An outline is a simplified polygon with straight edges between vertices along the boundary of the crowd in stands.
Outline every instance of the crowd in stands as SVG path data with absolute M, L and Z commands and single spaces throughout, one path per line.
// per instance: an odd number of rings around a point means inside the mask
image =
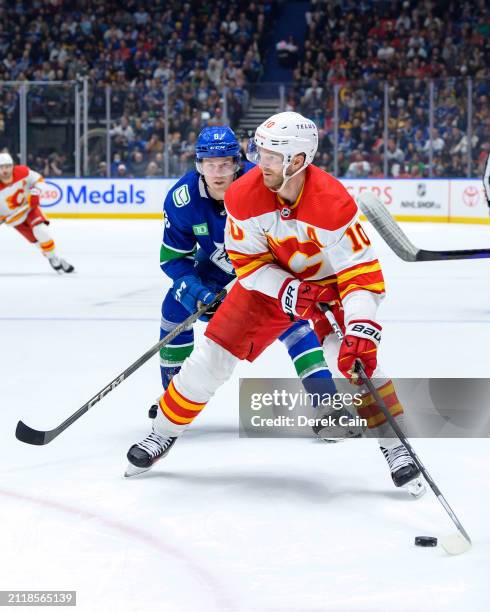
M 70 81 L 88 78 L 90 128 L 105 127 L 106 85 L 111 85 L 111 175 L 133 177 L 179 175 L 193 164 L 195 138 L 203 126 L 229 123 L 236 129 L 246 109 L 253 84 L 260 79 L 267 48 L 281 55 L 281 65 L 292 67 L 293 81 L 287 90 L 286 110 L 298 110 L 315 121 L 319 127 L 320 143 L 316 163 L 333 172 L 335 143 L 339 175 L 351 177 L 382 177 L 386 168 L 391 177 L 466 176 L 470 151 L 473 176 L 479 174 L 490 147 L 490 14 L 485 0 L 312 0 L 306 15 L 306 37 L 300 41 L 289 36 L 274 46 L 273 31 L 280 0 L 151 0 L 127 0 L 122 4 L 116 0 L 18 0 L 0 4 L 0 149 L 18 150 L 19 97 L 16 88 L 1 81 Z M 57 117 L 74 116 L 73 89 L 68 86 L 48 88 L 30 85 L 27 101 L 28 118 L 48 125 Z M 46 175 L 59 176 L 73 173 L 73 156 L 62 154 L 58 148 L 38 142 L 38 147 L 29 147 L 29 163 Z M 107 174 L 105 146 L 90 147 L 89 172 L 101 177 Z M 334 91 L 338 91 L 338 123 L 335 131 Z M 387 137 L 385 129 L 385 94 L 388 101 Z
M 328 170 L 333 170 L 334 132 L 334 88 L 338 85 L 338 175 L 354 177 L 379 177 L 384 175 L 384 82 L 388 83 L 388 123 L 387 156 L 389 177 L 427 177 L 431 158 L 433 176 L 466 176 L 468 160 L 468 95 L 470 95 L 472 112 L 471 133 L 472 175 L 480 174 L 490 147 L 490 14 L 486 0 L 414 0 L 394 1 L 344 0 L 338 3 L 327 0 L 313 0 L 306 15 L 307 28 L 302 57 L 294 71 L 293 85 L 288 92 L 287 109 L 300 111 L 314 120 L 320 128 L 321 140 L 317 162 Z M 429 132 L 430 80 L 433 79 L 433 130 Z M 472 92 L 468 94 L 468 77 L 472 79 Z
M 246 107 L 249 96 L 248 87 L 261 76 L 263 55 L 271 33 L 276 10 L 276 0 L 170 0 L 126 0 L 123 4 L 116 0 L 18 0 L 10 3 L 0 3 L 0 81 L 60 81 L 88 77 L 90 96 L 90 119 L 101 122 L 105 116 L 105 85 L 111 85 L 111 113 L 117 120 L 112 127 L 114 164 L 118 172 L 125 166 L 128 174 L 139 176 L 143 170 L 159 171 L 164 133 L 164 120 L 168 121 L 171 173 L 178 174 L 188 158 L 194 137 L 204 125 L 228 122 L 235 128 Z M 0 146 L 12 146 L 16 135 L 7 129 L 18 115 L 18 96 L 15 88 L 0 85 Z M 28 97 L 28 116 L 47 121 L 66 109 L 49 107 L 49 88 L 41 88 L 39 95 Z M 96 154 L 90 159 L 91 170 L 98 170 L 101 159 Z M 165 115 L 164 87 L 168 87 L 168 116 Z M 49 160 L 44 150 L 43 165 Z

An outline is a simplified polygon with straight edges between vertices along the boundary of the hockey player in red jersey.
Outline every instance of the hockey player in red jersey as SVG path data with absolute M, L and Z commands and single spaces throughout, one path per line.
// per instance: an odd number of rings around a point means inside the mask
M 74 271 L 74 267 L 65 260 L 58 256 L 53 238 L 47 228 L 49 222 L 43 213 L 39 205 L 39 183 L 43 181 L 43 177 L 26 166 L 20 165 L 14 165 L 12 157 L 7 153 L 0 153 L 0 222 L 15 228 L 20 234 L 30 242 L 36 245 L 48 260 L 52 268 L 59 273 L 70 273 Z
M 173 379 L 159 402 L 160 409 L 151 434 L 142 442 L 131 447 L 128 453 L 128 476 L 145 471 L 158 459 L 166 455 L 178 437 L 201 411 L 220 385 L 229 378 L 238 360 L 254 360 L 290 325 L 292 319 L 310 319 L 323 343 L 329 366 L 356 384 L 354 365 L 360 359 L 369 377 L 374 375 L 374 382 L 393 416 L 403 430 L 403 409 L 398 400 L 392 381 L 386 378 L 377 365 L 377 351 L 381 337 L 381 327 L 376 320 L 376 311 L 385 291 L 381 267 L 367 235 L 359 222 L 359 213 L 355 202 L 338 180 L 312 164 L 318 145 L 317 128 L 312 121 L 296 113 L 286 112 L 271 117 L 257 128 L 248 159 L 258 165 L 231 185 L 224 198 L 228 215 L 225 245 L 236 272 L 238 280 L 207 327 L 205 340 L 184 363 L 180 372 Z M 377 437 L 397 487 L 411 483 L 412 493 L 417 494 L 423 491 L 418 469 L 405 449 L 393 435 L 383 413 L 367 393 L 358 411 L 359 416 L 367 420 L 369 431 Z M 345 340 L 339 345 L 318 303 L 334 303 L 334 312 L 345 331 Z

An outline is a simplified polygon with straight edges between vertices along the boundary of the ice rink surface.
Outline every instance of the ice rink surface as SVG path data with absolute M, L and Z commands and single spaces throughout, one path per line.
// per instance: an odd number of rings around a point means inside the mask
M 294 377 L 286 352 L 276 343 L 252 365 L 244 362 L 168 456 L 140 479 L 123 479 L 128 447 L 149 433 L 148 407 L 160 392 L 157 356 L 48 446 L 35 448 L 18 442 L 13 435 L 19 417 L 35 428 L 50 429 L 62 421 L 157 341 L 162 293 L 168 284 L 158 265 L 161 225 L 158 221 L 54 220 L 51 226 L 61 254 L 76 266 L 76 275 L 58 277 L 38 253 L 10 228 L 0 228 L 0 420 L 1 442 L 0 483 L 0 589 L 77 590 L 77 610 L 195 612 L 445 611 L 486 611 L 490 609 L 490 447 L 488 439 L 414 440 L 414 446 L 474 540 L 473 550 L 458 557 L 448 557 L 441 548 L 415 548 L 415 535 L 443 536 L 455 529 L 431 491 L 416 502 L 393 486 L 384 460 L 373 440 L 356 440 L 330 446 L 315 440 L 238 439 L 238 377 Z M 380 355 L 385 370 L 398 377 L 487 377 L 489 369 L 490 323 L 490 260 L 422 263 L 403 263 L 371 231 L 387 280 L 388 295 L 378 314 L 385 331 Z M 484 226 L 405 224 L 404 229 L 417 246 L 430 249 L 490 247 L 490 228 Z

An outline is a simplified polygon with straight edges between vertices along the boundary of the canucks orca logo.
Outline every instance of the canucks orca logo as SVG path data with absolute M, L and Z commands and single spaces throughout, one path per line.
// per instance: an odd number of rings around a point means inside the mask
M 176 207 L 182 207 L 190 203 L 191 199 L 188 186 L 189 185 L 185 184 L 175 189 L 172 195 L 174 203 Z

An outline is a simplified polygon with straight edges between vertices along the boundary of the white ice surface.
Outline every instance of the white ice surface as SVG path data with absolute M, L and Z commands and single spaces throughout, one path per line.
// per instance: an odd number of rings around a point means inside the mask
M 77 267 L 77 275 L 58 277 L 41 257 L 10 228 L 0 228 L 0 589 L 77 589 L 78 610 L 294 612 L 347 611 L 481 611 L 490 609 L 489 440 L 415 440 L 413 444 L 474 540 L 472 551 L 459 557 L 448 557 L 440 547 L 425 550 L 412 545 L 415 535 L 443 536 L 455 528 L 431 492 L 416 502 L 394 488 L 377 445 L 369 439 L 330 445 L 308 440 L 238 439 L 238 376 L 295 376 L 283 347 L 276 343 L 252 365 L 244 362 L 166 459 L 145 476 L 132 480 L 122 479 L 128 447 L 149 433 L 148 407 L 160 390 L 156 357 L 47 447 L 32 447 L 18 442 L 13 435 L 19 417 L 35 428 L 48 429 L 67 417 L 154 343 L 158 336 L 160 301 L 167 283 L 158 266 L 161 227 L 158 221 L 54 221 L 51 226 L 61 252 Z M 386 370 L 399 377 L 488 377 L 490 337 L 490 260 L 406 264 L 395 257 L 371 230 L 385 273 L 389 294 L 379 313 L 385 332 L 380 355 Z M 490 228 L 482 226 L 407 224 L 402 227 L 418 246 L 432 249 L 490 247 Z

